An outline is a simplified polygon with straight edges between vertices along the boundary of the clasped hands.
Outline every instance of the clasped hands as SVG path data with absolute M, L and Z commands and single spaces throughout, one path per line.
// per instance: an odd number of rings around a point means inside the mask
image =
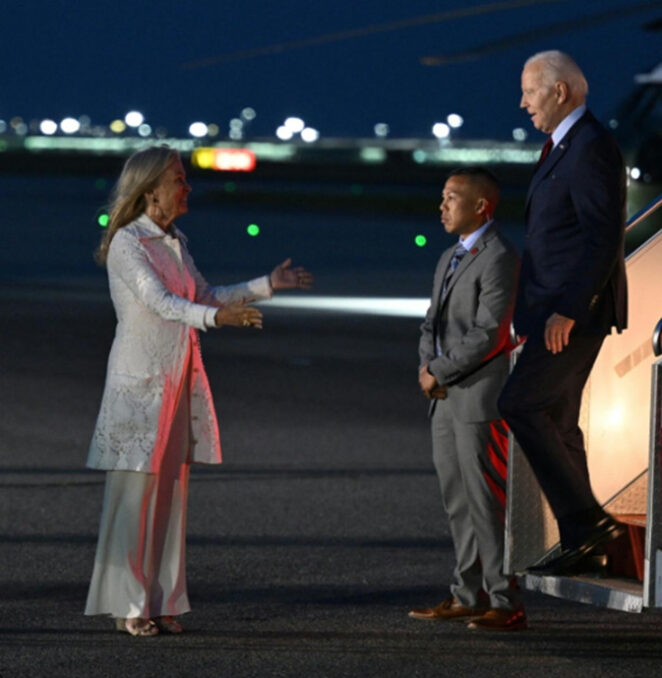
M 439 384 L 434 376 L 428 372 L 426 364 L 419 369 L 419 384 L 424 395 L 429 399 L 445 399 L 447 396 L 447 386 Z
M 261 330 L 263 326 L 263 314 L 257 309 L 246 304 L 246 299 L 225 306 L 218 309 L 215 315 L 215 323 L 217 327 L 224 325 L 239 327 L 253 327 Z M 300 266 L 291 269 L 292 260 L 288 258 L 273 269 L 269 276 L 269 280 L 273 291 L 288 289 L 297 289 L 308 290 L 312 288 L 313 280 L 312 274 Z
M 570 334 L 575 322 L 573 319 L 554 313 L 548 319 L 545 326 L 544 339 L 546 348 L 554 354 L 559 353 L 569 344 Z M 419 384 L 422 391 L 425 396 L 430 399 L 445 399 L 447 396 L 447 386 L 439 384 L 434 376 L 428 372 L 428 364 L 421 366 L 419 373 Z

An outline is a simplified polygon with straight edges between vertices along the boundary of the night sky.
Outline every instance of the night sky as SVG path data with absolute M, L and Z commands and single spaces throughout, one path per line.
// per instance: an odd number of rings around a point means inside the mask
M 0 23 L 0 120 L 20 116 L 26 120 L 88 115 L 94 124 L 105 124 L 133 109 L 142 110 L 151 126 L 165 126 L 171 134 L 184 135 L 191 121 L 216 122 L 225 136 L 229 121 L 248 105 L 257 111 L 250 133 L 270 137 L 286 116 L 298 115 L 325 136 L 372 136 L 375 123 L 388 122 L 393 137 L 428 136 L 432 124 L 454 111 L 464 116 L 463 137 L 510 139 L 513 127 L 531 128 L 525 115 L 518 110 L 520 70 L 525 57 L 541 49 L 560 48 L 572 54 L 586 73 L 591 88 L 590 107 L 605 120 L 632 88 L 634 74 L 649 71 L 662 59 L 662 32 L 644 31 L 642 25 L 662 18 L 662 1 L 645 3 L 637 0 L 438 0 L 283 0 L 175 2 L 167 0 L 95 2 L 3 0 Z M 478 49 L 478 58 L 431 67 L 420 64 L 422 56 L 455 54 Z M 281 44 L 281 51 L 265 49 Z

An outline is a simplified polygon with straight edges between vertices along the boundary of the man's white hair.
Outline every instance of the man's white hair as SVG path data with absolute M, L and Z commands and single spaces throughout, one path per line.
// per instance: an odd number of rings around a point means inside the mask
M 538 52 L 525 61 L 525 68 L 533 63 L 542 62 L 543 66 L 542 73 L 543 81 L 547 86 L 552 87 L 556 81 L 562 81 L 567 83 L 571 92 L 585 97 L 588 93 L 588 83 L 582 71 L 574 60 L 566 53 L 556 50 Z

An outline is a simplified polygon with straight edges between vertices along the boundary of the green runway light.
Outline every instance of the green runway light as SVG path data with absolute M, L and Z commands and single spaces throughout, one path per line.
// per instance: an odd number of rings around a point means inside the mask
M 227 193 L 231 193 L 235 192 L 236 188 L 236 184 L 233 182 L 226 182 L 224 185 L 224 189 Z
M 99 190 L 105 190 L 107 187 L 107 182 L 104 178 L 100 178 L 95 181 L 95 187 Z
M 419 247 L 423 247 L 426 246 L 427 242 L 427 238 L 423 235 L 419 234 L 420 235 L 416 235 L 414 240 L 416 245 Z
M 98 220 L 98 224 L 102 227 L 104 228 L 108 226 L 109 220 L 109 215 L 105 213 L 103 213 L 99 215 Z
M 247 228 L 246 230 L 249 236 L 254 237 L 258 236 L 260 232 L 260 227 L 256 224 L 250 224 Z

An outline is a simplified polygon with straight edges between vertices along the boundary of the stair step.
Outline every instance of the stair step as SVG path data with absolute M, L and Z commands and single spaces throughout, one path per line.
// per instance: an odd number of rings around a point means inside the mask
M 613 516 L 619 521 L 626 524 L 645 528 L 646 526 L 647 518 L 646 514 L 617 514 Z

